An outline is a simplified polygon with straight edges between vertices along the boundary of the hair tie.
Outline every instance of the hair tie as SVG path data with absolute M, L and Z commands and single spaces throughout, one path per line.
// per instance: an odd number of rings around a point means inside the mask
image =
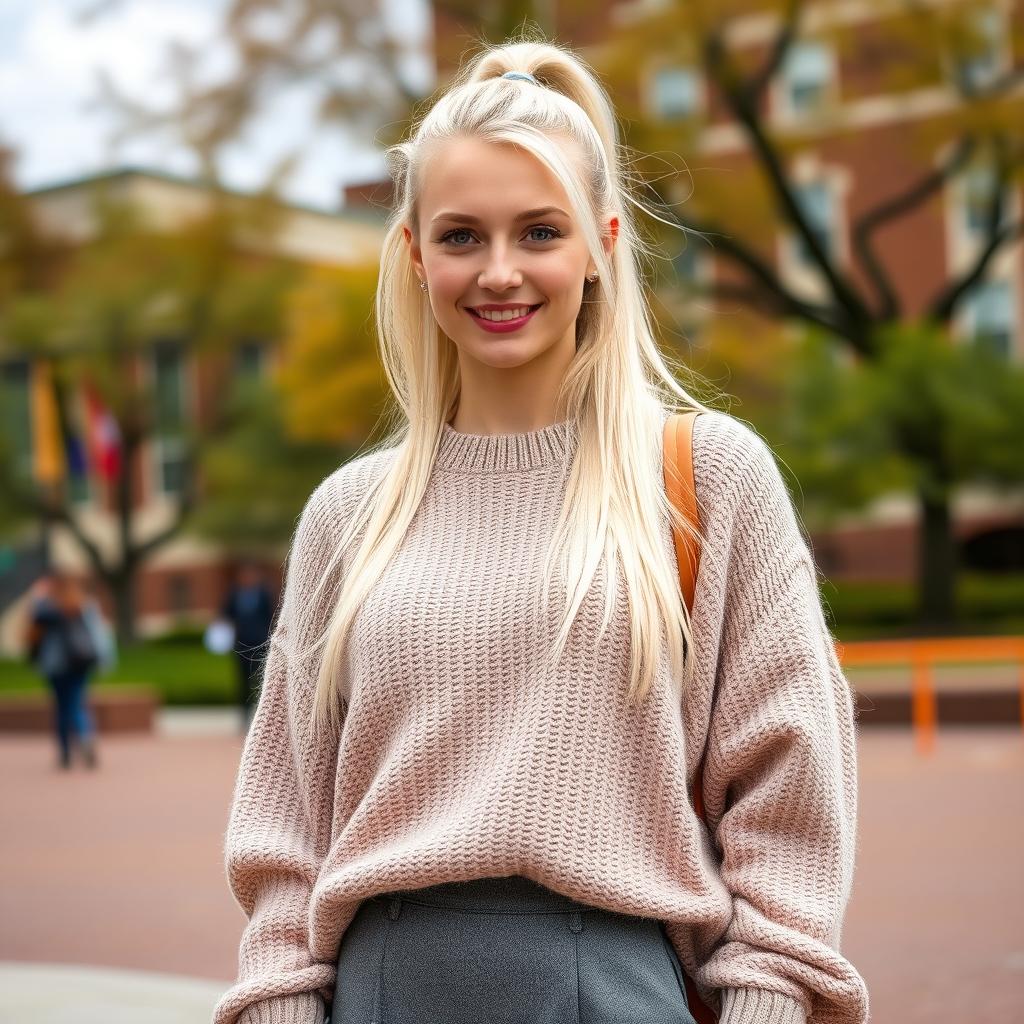
M 540 85 L 537 79 L 530 73 L 515 71 L 507 71 L 500 77 L 507 79 L 519 79 L 528 81 L 536 85 Z

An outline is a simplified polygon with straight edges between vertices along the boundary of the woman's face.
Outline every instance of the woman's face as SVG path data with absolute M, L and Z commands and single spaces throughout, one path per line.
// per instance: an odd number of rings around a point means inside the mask
M 460 351 L 460 357 L 494 367 L 519 367 L 557 348 L 570 359 L 575 351 L 575 323 L 580 310 L 586 276 L 596 271 L 582 234 L 572 215 L 568 198 L 556 177 L 535 157 L 518 147 L 471 138 L 454 138 L 435 145 L 422 170 L 416 234 L 406 227 L 405 236 L 418 276 L 427 282 L 432 309 L 441 329 Z M 489 307 L 528 311 L 527 316 L 496 324 L 484 317 L 508 316 Z M 612 233 L 604 245 L 610 253 L 615 238 Z

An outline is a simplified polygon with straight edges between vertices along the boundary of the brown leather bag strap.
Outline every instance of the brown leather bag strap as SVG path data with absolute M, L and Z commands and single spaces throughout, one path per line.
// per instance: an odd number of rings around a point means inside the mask
M 696 529 L 701 528 L 693 474 L 692 443 L 693 425 L 701 410 L 672 415 L 666 422 L 664 433 L 664 472 L 666 491 L 671 502 Z M 673 537 L 676 551 L 681 591 L 692 618 L 695 589 L 700 559 L 700 539 L 673 528 Z M 697 770 L 693 791 L 693 805 L 697 816 L 706 821 L 704 812 L 701 763 Z
M 673 506 L 681 512 L 692 525 L 699 529 L 700 521 L 693 474 L 692 443 L 693 425 L 701 410 L 672 415 L 666 422 L 664 432 L 664 475 L 667 494 Z M 679 571 L 680 586 L 688 609 L 692 615 L 695 589 L 700 557 L 700 543 L 698 538 L 682 533 L 673 527 L 673 535 Z M 717 1024 L 717 1017 L 714 1011 L 703 1002 L 692 978 L 685 974 L 685 989 L 690 1012 L 697 1024 Z M 706 822 L 703 804 L 702 783 L 703 763 L 697 769 L 693 793 L 693 804 L 695 812 L 701 820 Z
M 666 422 L 664 432 L 664 475 L 667 494 L 674 507 L 681 511 L 688 521 L 699 529 L 700 523 L 693 476 L 692 451 L 692 435 L 694 422 L 700 411 L 692 411 L 671 416 Z M 695 588 L 700 556 L 699 541 L 674 529 L 673 533 L 679 571 L 681 589 L 688 609 L 692 613 Z

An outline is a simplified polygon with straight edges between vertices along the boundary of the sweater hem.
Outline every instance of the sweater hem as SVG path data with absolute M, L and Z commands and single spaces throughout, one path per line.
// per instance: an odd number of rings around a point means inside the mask
M 798 1000 L 778 992 L 753 988 L 728 988 L 722 992 L 722 1009 L 718 1024 L 806 1024 L 806 1014 L 802 1005 Z
M 323 1024 L 325 1017 L 325 1009 L 322 999 L 314 993 L 300 993 L 295 995 L 270 998 L 250 1005 L 237 1019 L 236 1024 Z

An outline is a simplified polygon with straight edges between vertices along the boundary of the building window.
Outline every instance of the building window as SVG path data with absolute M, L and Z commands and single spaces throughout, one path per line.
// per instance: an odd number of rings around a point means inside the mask
M 1004 66 L 1002 50 L 1005 28 L 1002 12 L 993 8 L 976 8 L 966 11 L 967 21 L 958 37 L 962 42 L 962 48 L 954 55 L 952 64 L 955 81 L 965 92 L 970 93 L 983 89 L 995 81 Z
M 974 237 L 987 237 L 989 210 L 993 197 L 996 182 L 994 170 L 988 165 L 976 165 L 965 173 L 963 181 L 963 198 L 964 224 L 966 235 Z M 1006 225 L 1008 216 L 1008 207 L 1010 199 L 1008 192 L 1004 188 L 1000 226 Z
M 239 345 L 235 354 L 236 372 L 238 379 L 248 382 L 261 379 L 264 374 L 266 353 L 263 343 L 253 340 L 246 340 Z
M 179 494 L 183 488 L 185 469 L 185 445 L 184 434 L 187 416 L 185 402 L 184 373 L 184 355 L 180 344 L 173 341 L 160 341 L 155 344 L 153 354 L 155 417 L 154 451 L 156 455 L 158 488 L 162 494 Z
M 810 113 L 821 108 L 827 100 L 834 85 L 835 63 L 833 54 L 829 47 L 818 41 L 802 41 L 791 44 L 783 61 L 782 74 L 784 104 L 788 113 L 798 115 Z
M 818 181 L 796 186 L 795 197 L 798 205 L 805 217 L 811 230 L 825 252 L 831 256 L 835 257 L 835 222 L 834 201 L 832 192 L 827 183 Z M 799 261 L 809 266 L 817 266 L 803 238 L 797 235 L 794 239 L 796 248 L 796 254 Z
M 965 317 L 968 336 L 973 343 L 987 346 L 1001 358 L 1009 359 L 1013 347 L 1014 327 L 1011 290 L 1008 281 L 990 281 L 974 286 L 965 302 Z
M 693 236 L 686 240 L 685 245 L 672 258 L 672 267 L 677 283 L 691 289 L 701 281 L 701 269 L 700 256 L 697 249 L 698 242 Z
M 32 474 L 32 457 L 33 447 L 30 388 L 31 368 L 28 361 L 19 359 L 0 364 L 0 428 L 6 456 L 11 459 L 13 471 L 28 479 Z
M 669 66 L 657 69 L 653 75 L 652 90 L 652 103 L 655 116 L 664 120 L 681 120 L 693 116 L 699 108 L 701 96 L 701 77 L 695 69 L 682 66 Z

